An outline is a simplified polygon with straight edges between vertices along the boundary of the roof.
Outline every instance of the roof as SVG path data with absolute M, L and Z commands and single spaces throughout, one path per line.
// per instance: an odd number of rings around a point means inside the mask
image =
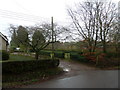
M 0 36 L 8 43 L 8 41 L 7 37 L 0 32 Z

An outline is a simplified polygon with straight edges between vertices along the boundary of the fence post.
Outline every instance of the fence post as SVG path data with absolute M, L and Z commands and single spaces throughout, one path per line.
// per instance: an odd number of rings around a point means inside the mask
M 70 59 L 70 53 L 65 53 L 64 58 L 66 59 Z

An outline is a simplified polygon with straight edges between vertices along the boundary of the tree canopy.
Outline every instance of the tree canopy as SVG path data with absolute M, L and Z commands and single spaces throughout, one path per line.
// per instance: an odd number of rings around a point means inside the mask
M 43 30 L 42 28 L 38 27 L 31 27 L 27 28 L 29 27 L 18 26 L 18 28 L 17 26 L 15 31 L 13 28 L 14 27 L 10 27 L 13 29 L 12 40 L 11 41 L 18 46 L 22 45 L 28 49 L 31 49 L 36 53 L 35 58 L 38 59 L 40 50 L 45 49 L 43 48 L 47 47 L 48 44 L 49 46 L 50 41 L 50 37 L 49 39 L 50 36 L 50 32 L 49 34 L 48 30 Z

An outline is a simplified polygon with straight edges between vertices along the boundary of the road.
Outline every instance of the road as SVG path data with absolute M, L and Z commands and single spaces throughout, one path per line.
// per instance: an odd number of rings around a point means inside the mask
M 55 78 L 48 81 L 43 82 L 30 85 L 24 86 L 21 88 L 118 88 L 118 70 L 102 70 L 89 66 L 87 66 L 83 64 L 79 64 L 75 62 L 71 62 L 61 61 L 60 66 L 61 67 L 66 71 L 66 73 L 60 76 Z

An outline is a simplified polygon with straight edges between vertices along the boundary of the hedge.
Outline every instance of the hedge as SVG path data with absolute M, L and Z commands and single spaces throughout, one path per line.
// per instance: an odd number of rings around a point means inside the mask
M 56 67 L 59 65 L 59 60 L 58 59 L 50 60 L 52 59 L 48 59 L 46 60 L 36 60 L 22 61 L 10 61 L 2 62 L 2 68 L 3 74 L 14 73 L 23 73 L 24 72 L 37 70 L 42 69 L 46 69 Z
M 85 57 L 81 56 L 77 53 L 70 53 L 70 57 L 71 59 L 83 62 L 88 62 L 88 61 Z
M 82 51 L 70 50 L 53 50 L 56 52 L 63 52 L 76 53 L 84 53 Z M 43 51 L 52 51 L 50 49 L 46 49 Z
M 62 58 L 64 58 L 64 53 L 62 52 L 55 52 L 55 57 Z
M 54 53 L 55 57 L 60 58 L 65 58 L 65 53 L 70 53 L 70 59 L 79 61 L 84 62 L 88 62 L 88 61 L 85 57 L 81 56 L 82 52 L 68 51 L 54 51 Z M 50 56 L 50 53 L 53 51 L 47 51 L 45 50 L 40 52 L 41 55 L 45 55 Z
M 45 55 L 50 56 L 51 50 L 50 52 L 48 51 L 40 51 L 39 54 L 41 55 Z
M 8 60 L 9 58 L 9 53 L 8 52 L 4 50 L 0 50 L 0 54 L 2 58 L 2 60 Z
M 54 51 L 54 56 L 58 58 L 64 58 L 64 53 L 59 51 Z M 40 55 L 44 55 L 51 56 L 49 55 L 53 52 L 51 51 L 40 51 L 39 55 L 40 53 Z

